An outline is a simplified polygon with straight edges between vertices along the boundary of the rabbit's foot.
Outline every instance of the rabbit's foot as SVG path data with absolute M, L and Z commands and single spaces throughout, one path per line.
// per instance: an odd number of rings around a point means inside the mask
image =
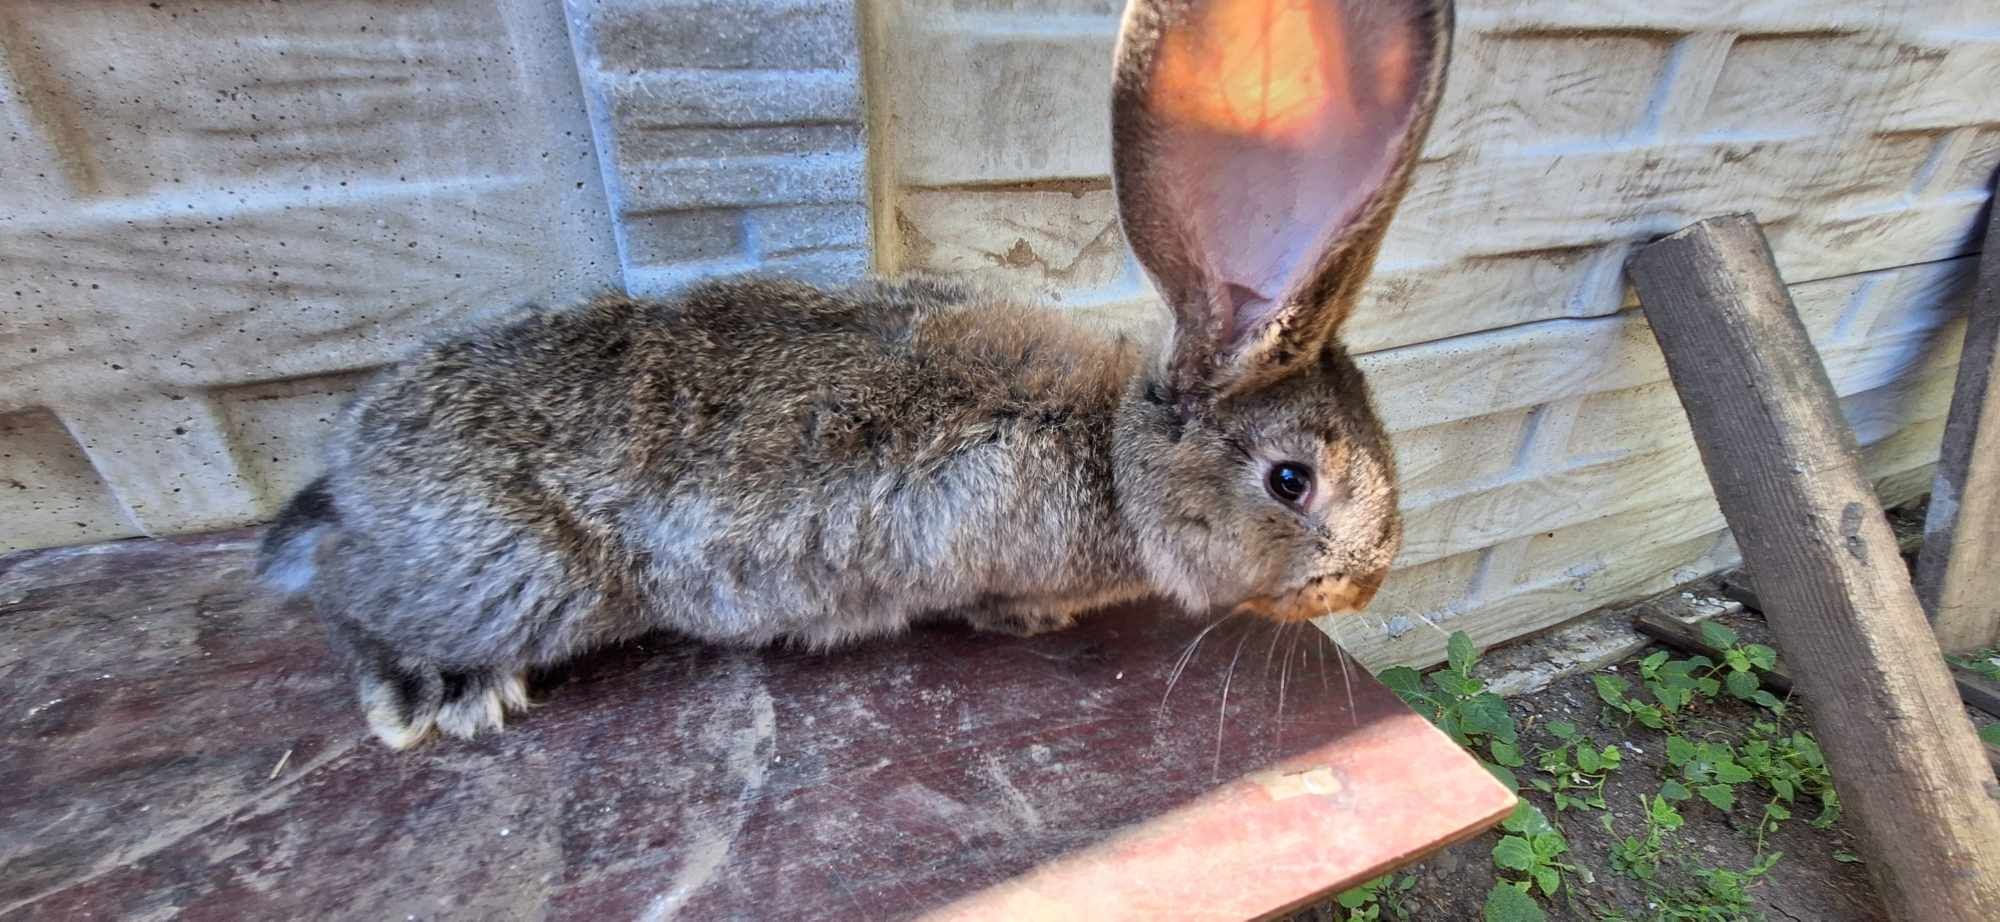
M 437 727 L 446 734 L 463 739 L 470 739 L 482 730 L 503 730 L 506 713 L 524 711 L 530 706 L 522 673 L 490 669 L 467 672 L 447 672 L 443 674 L 443 698 L 436 719 Z
M 458 738 L 471 738 L 482 730 L 502 730 L 507 711 L 524 711 L 529 705 L 523 673 L 496 669 L 445 671 L 426 661 L 382 658 L 364 664 L 358 680 L 359 698 L 367 725 L 376 737 L 393 749 L 406 749 L 426 739 L 435 729 Z

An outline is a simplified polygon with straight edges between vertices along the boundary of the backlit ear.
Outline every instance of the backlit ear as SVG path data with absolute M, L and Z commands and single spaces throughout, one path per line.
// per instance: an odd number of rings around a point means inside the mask
M 1176 326 L 1172 373 L 1177 387 L 1220 392 L 1263 378 L 1313 355 L 1349 313 L 1418 154 L 1442 88 L 1452 20 L 1451 0 L 1133 0 L 1120 35 L 1113 101 L 1114 173 L 1122 220 L 1130 243 L 1174 311 Z

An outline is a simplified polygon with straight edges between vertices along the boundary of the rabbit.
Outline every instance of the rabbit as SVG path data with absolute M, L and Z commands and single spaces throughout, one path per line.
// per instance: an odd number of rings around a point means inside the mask
M 1243 611 L 1283 622 L 1360 609 L 1372 599 L 1403 539 L 1393 454 L 1362 374 L 1338 338 L 1405 189 L 1443 87 L 1453 16 L 1449 0 L 1133 0 L 1123 19 L 1113 67 L 1113 183 L 1125 236 L 1168 308 L 1172 325 L 1151 335 L 1120 332 L 1012 293 L 921 275 L 833 289 L 755 277 L 705 283 L 665 301 L 607 295 L 567 309 L 533 310 L 435 340 L 367 385 L 341 416 L 320 476 L 290 500 L 261 546 L 258 574 L 278 592 L 308 600 L 355 680 L 365 722 L 380 741 L 400 750 L 434 732 L 469 738 L 528 706 L 527 673 L 657 629 L 714 644 L 832 647 L 942 616 L 1021 635 L 1063 628 L 1094 609 L 1154 597 L 1192 613 Z

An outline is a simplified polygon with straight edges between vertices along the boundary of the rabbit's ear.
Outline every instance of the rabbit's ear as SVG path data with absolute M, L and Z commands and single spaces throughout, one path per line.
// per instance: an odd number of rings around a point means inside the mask
M 1132 246 L 1175 314 L 1176 327 L 1171 370 L 1176 388 L 1227 391 L 1284 370 L 1299 358 L 1311 358 L 1347 317 L 1408 179 L 1441 92 L 1451 32 L 1451 0 L 1130 0 L 1118 45 L 1112 115 L 1114 174 L 1123 227 Z

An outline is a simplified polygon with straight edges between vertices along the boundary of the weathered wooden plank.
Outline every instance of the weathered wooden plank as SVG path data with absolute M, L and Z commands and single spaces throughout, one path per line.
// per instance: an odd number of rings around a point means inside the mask
M 1070 906 L 1063 919 L 1260 918 L 1482 829 L 1513 808 L 1514 798 L 1457 746 L 1366 674 L 1343 674 L 1337 652 L 1312 635 L 1288 635 L 1268 669 L 1230 651 L 1274 641 L 1270 624 L 1235 621 L 1211 633 L 1166 686 L 1203 622 L 1135 605 L 1038 638 L 997 637 L 942 624 L 831 653 L 725 650 L 654 636 L 577 662 L 538 689 L 543 705 L 501 734 L 393 753 L 368 740 L 346 682 L 306 612 L 275 606 L 247 583 L 254 532 L 0 556 L 0 733 L 0 916 L 55 919 L 140 917 L 168 906 L 190 918 L 424 917 L 604 919 L 907 918 L 972 897 L 948 913 L 962 919 L 993 903 Z
M 2000 556 L 2000 376 L 1994 373 L 2000 336 L 2000 206 L 1989 216 L 1985 248 L 1962 350 L 1925 529 L 1925 545 L 1919 559 L 1915 585 L 1940 643 L 1948 652 L 1964 652 L 2000 643 L 2000 568 L 1993 565 Z
M 1871 870 L 1886 904 L 1902 917 L 1932 921 L 2000 919 L 2000 808 L 1985 790 L 1992 776 L 1897 554 L 1894 537 L 1860 465 L 1852 438 L 1837 416 L 1833 389 L 1783 285 L 1756 219 L 1737 216 L 1704 221 L 1640 250 L 1629 267 L 1682 398 L 1722 508 L 1752 570 L 1780 647 L 1797 669 L 1798 688 L 1814 702 L 1813 718 L 1844 799 L 1861 828 Z

